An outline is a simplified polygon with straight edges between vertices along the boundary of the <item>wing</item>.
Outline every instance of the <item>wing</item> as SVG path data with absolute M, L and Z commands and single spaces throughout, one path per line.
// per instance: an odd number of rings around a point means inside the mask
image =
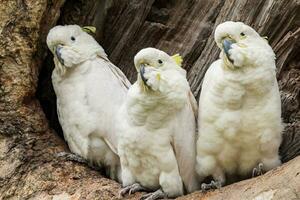
M 113 73 L 114 73 L 127 89 L 131 86 L 131 84 L 127 78 L 124 74 L 120 69 L 110 62 L 111 69 Z
M 127 78 L 121 70 L 109 61 L 107 57 L 99 56 L 99 60 L 94 64 L 101 65 L 102 71 L 101 71 L 104 82 L 102 80 L 100 84 L 96 79 L 93 83 L 98 83 L 98 85 L 102 85 L 102 87 L 93 90 L 101 90 L 103 91 L 98 93 L 99 100 L 97 98 L 95 104 L 101 104 L 101 110 L 102 114 L 98 113 L 102 117 L 99 117 L 99 123 L 101 122 L 105 128 L 106 131 L 102 134 L 103 139 L 113 152 L 117 154 L 117 150 L 118 138 L 115 128 L 116 118 L 121 105 L 122 105 L 125 100 L 128 88 L 132 85 Z M 110 85 L 107 81 L 112 81 Z M 93 99 L 96 97 L 90 97 Z
M 195 104 L 194 100 L 191 101 L 190 96 L 187 101 L 186 105 L 180 113 L 176 117 L 175 126 L 172 144 L 174 150 L 178 165 L 180 174 L 184 183 L 185 187 L 189 193 L 199 189 L 199 184 L 197 180 L 197 175 L 195 170 L 196 158 L 196 125 L 195 112 L 191 103 Z
M 115 154 L 118 155 L 117 146 L 117 145 L 110 142 L 111 141 L 117 141 L 111 137 L 106 137 L 108 138 L 104 138 L 104 141 Z
M 109 67 L 112 72 L 122 84 L 127 90 L 128 90 L 131 85 L 131 84 L 127 78 L 121 70 L 112 63 L 109 60 Z M 107 144 L 112 150 L 114 153 L 118 155 L 117 150 L 118 137 L 116 131 L 112 131 L 113 134 L 108 134 L 106 138 L 104 139 Z M 115 110 L 116 114 L 119 113 L 117 109 L 116 112 Z M 124 101 L 122 101 L 120 105 L 118 106 L 121 106 L 123 102 Z M 125 102 L 125 98 L 123 99 Z M 116 119 L 115 117 L 114 122 Z
M 207 70 L 203 79 L 203 83 L 202 84 L 200 97 L 201 99 L 201 96 L 205 96 L 205 93 L 210 91 L 211 81 L 219 77 L 220 75 L 219 71 L 221 64 L 222 66 L 221 61 L 220 59 L 211 64 Z M 198 103 L 201 103 L 201 101 L 199 100 L 200 102 Z
M 108 62 L 109 67 L 114 75 L 119 79 L 124 86 L 125 87 L 128 89 L 131 85 L 131 84 L 127 78 L 122 71 L 111 62 L 107 57 L 99 56 L 101 58 Z
M 211 92 L 212 83 L 211 82 L 220 76 L 219 70 L 221 65 L 221 60 L 219 59 L 211 64 L 209 68 L 207 70 L 203 79 L 199 101 L 198 114 L 198 131 L 199 129 L 199 124 L 201 116 L 201 108 L 206 107 L 207 105 L 204 100 L 207 95 L 207 93 Z M 199 132 L 198 134 L 200 134 Z
M 193 110 L 196 121 L 197 121 L 198 115 L 198 104 L 192 92 L 190 91 L 188 95 L 189 95 L 189 101 L 192 107 L 192 111 Z

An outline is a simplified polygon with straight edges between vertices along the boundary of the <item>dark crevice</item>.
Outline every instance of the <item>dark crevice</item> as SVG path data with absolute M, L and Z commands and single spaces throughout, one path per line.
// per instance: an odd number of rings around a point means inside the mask
M 170 15 L 171 8 L 175 5 L 175 1 L 173 0 L 155 0 L 148 15 L 146 19 L 146 21 L 158 23 L 165 25 L 166 25 L 167 22 L 170 16 L 169 13 Z
M 39 76 L 38 86 L 37 90 L 36 95 L 39 100 L 43 110 L 48 120 L 49 124 L 49 126 L 55 130 L 58 134 L 59 136 L 63 137 L 63 132 L 58 120 L 56 101 L 56 96 L 52 85 L 52 81 L 51 77 L 53 69 L 54 69 L 53 57 L 52 53 L 48 50 L 48 53 L 42 65 L 42 67 Z

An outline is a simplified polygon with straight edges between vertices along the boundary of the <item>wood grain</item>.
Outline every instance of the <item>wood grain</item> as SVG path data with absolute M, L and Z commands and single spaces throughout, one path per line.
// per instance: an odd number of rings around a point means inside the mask
M 254 27 L 262 35 L 266 35 L 277 56 L 278 77 L 282 100 L 282 114 L 285 130 L 280 152 L 282 159 L 286 164 L 260 177 L 233 184 L 206 194 L 198 192 L 180 199 L 257 199 L 263 195 L 273 194 L 274 199 L 299 199 L 299 192 L 300 116 L 300 46 L 299 40 L 300 10 L 299 0 L 212 0 L 105 0 L 101 1 L 67 0 L 12 0 L 0 5 L 0 173 L 0 199 L 117 199 L 120 185 L 104 177 L 99 173 L 82 164 L 76 163 L 56 157 L 57 152 L 68 151 L 63 139 L 55 134 L 61 132 L 57 119 L 55 97 L 50 78 L 53 67 L 52 56 L 47 49 L 45 43 L 46 34 L 53 25 L 61 24 L 95 25 L 98 31 L 95 37 L 106 50 L 111 60 L 124 71 L 132 82 L 137 78 L 133 65 L 133 55 L 142 48 L 150 46 L 162 49 L 170 54 L 179 53 L 185 58 L 183 66 L 188 72 L 188 78 L 195 96 L 198 97 L 201 91 L 201 81 L 208 67 L 220 54 L 213 40 L 213 31 L 219 23 L 229 20 L 239 20 Z M 141 193 L 127 197 L 125 199 L 139 199 Z

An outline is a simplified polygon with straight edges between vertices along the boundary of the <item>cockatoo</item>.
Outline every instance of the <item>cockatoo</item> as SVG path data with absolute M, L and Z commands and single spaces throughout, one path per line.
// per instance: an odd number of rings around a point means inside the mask
M 200 96 L 199 109 L 199 118 L 198 122 L 199 130 L 199 134 L 197 142 L 197 164 L 196 168 L 201 180 L 208 176 L 212 176 L 215 180 L 208 184 L 202 184 L 203 189 L 214 187 L 221 187 L 226 181 L 226 176 L 235 175 L 246 177 L 251 174 L 252 170 L 259 166 L 259 171 L 263 167 L 264 172 L 281 164 L 278 151 L 281 141 L 282 124 L 281 119 L 281 104 L 280 97 L 275 70 L 275 55 L 272 49 L 266 40 L 259 35 L 255 30 L 241 22 L 235 22 L 229 21 L 218 25 L 215 31 L 215 41 L 221 50 L 220 59 L 216 61 L 210 66 L 205 75 Z
M 71 151 L 87 160 L 94 165 L 104 167 L 108 171 L 110 178 L 117 179 L 120 177 L 120 165 L 119 158 L 117 154 L 117 135 L 114 128 L 117 113 L 126 96 L 127 91 L 130 84 L 122 72 L 108 60 L 107 56 L 102 47 L 98 44 L 94 38 L 77 25 L 68 25 L 64 26 L 57 26 L 51 29 L 47 37 L 47 44 L 54 56 L 55 67 L 52 74 L 52 82 L 57 98 L 57 108 L 59 120 L 63 130 L 64 137 Z
M 120 196 L 129 192 L 129 194 L 142 190 L 151 191 L 157 190 L 142 197 L 145 199 L 155 199 L 165 197 L 174 197 L 184 194 L 184 187 L 189 193 L 198 189 L 197 176 L 195 171 L 196 149 L 196 137 L 195 132 L 196 124 L 195 113 L 197 113 L 197 104 L 190 90 L 189 84 L 186 79 L 186 71 L 180 67 L 181 62 L 181 58 L 178 54 L 172 57 L 160 50 L 153 48 L 146 48 L 138 52 L 134 58 L 134 63 L 138 73 L 138 79 L 130 88 L 128 92 L 127 98 L 121 108 L 118 120 L 119 140 L 118 151 L 121 162 L 123 184 L 124 188 L 120 191 Z

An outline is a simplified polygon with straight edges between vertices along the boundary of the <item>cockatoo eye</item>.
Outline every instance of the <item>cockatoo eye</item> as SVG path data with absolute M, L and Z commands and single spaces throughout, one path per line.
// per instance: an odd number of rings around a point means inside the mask
M 71 40 L 74 41 L 76 40 L 74 36 L 71 36 Z
M 246 34 L 243 32 L 240 33 L 240 38 L 243 39 L 245 39 L 246 38 Z
M 160 58 L 158 61 L 159 64 L 163 64 L 163 62 Z

